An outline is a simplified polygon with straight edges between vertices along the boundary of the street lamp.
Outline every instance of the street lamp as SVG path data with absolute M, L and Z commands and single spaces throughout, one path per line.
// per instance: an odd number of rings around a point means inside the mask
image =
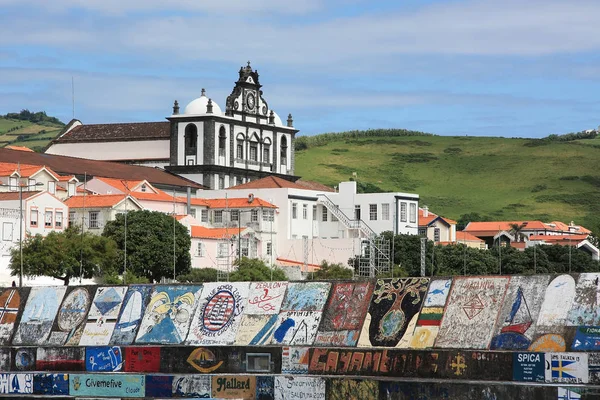
M 43 182 L 38 182 L 32 185 L 28 184 L 24 185 L 18 182 L 17 186 L 19 189 L 19 244 L 20 264 L 19 283 L 19 287 L 22 287 L 23 279 L 23 251 L 22 247 L 23 231 L 24 218 L 23 217 L 23 200 L 22 196 L 23 192 L 23 187 L 40 186 L 44 186 Z M 7 184 L 0 184 L 0 186 L 13 188 L 14 185 Z

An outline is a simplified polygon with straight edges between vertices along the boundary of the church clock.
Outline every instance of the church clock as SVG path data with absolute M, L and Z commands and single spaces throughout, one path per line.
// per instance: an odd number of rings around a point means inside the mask
M 248 107 L 249 110 L 254 110 L 255 104 L 255 97 L 253 93 L 249 93 L 246 98 L 246 103 Z

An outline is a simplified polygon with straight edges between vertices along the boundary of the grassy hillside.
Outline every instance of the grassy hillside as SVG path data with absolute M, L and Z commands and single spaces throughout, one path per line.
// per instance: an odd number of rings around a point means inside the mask
M 31 121 L 24 118 L 22 114 L 8 114 L 4 116 L 0 116 L 0 148 L 9 145 L 23 146 L 35 150 L 39 150 L 45 146 L 51 140 L 56 137 L 64 126 L 64 124 L 52 117 L 43 118 L 48 120 Z
M 513 219 L 529 219 L 574 221 L 600 233 L 600 138 L 561 142 L 559 141 L 477 137 L 408 136 L 328 137 L 328 141 L 296 152 L 296 175 L 332 186 L 352 177 L 355 171 L 358 183 L 369 183 L 385 191 L 419 193 L 422 205 L 427 205 L 434 212 L 456 220 L 466 213 L 477 213 L 490 220 Z

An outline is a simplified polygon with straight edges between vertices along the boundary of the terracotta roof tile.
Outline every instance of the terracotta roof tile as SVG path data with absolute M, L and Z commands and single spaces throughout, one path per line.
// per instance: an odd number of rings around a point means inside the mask
M 174 197 L 161 190 L 158 190 L 158 193 L 148 192 L 130 192 L 130 195 L 138 200 L 154 201 L 165 202 L 174 203 L 172 202 L 179 203 L 186 203 L 186 199 L 183 197 Z
M 67 175 L 72 174 L 81 176 L 85 173 L 90 177 L 96 176 L 132 180 L 146 180 L 153 185 L 163 185 L 183 187 L 189 186 L 196 189 L 205 188 L 203 186 L 184 178 L 172 174 L 160 169 L 148 167 L 123 164 L 111 162 L 45 154 L 41 153 L 32 153 L 0 148 L 0 161 L 11 163 L 17 163 L 42 166 L 44 165 L 61 174 Z
M 196 238 L 219 239 L 226 238 L 224 239 L 230 238 L 234 235 L 238 235 L 242 232 L 249 228 L 244 227 L 240 229 L 236 228 L 209 228 L 197 225 L 193 225 L 191 228 L 191 237 Z
M 74 176 L 76 175 L 65 175 L 63 176 L 59 176 L 58 178 L 59 182 L 67 182 L 73 179 L 77 180 L 78 179 Z
M 19 195 L 20 195 L 19 191 L 14 191 L 16 192 L 0 192 L 0 201 L 7 200 L 19 200 Z M 26 199 L 41 193 L 40 191 L 23 191 L 22 194 L 22 199 Z
M 170 137 L 170 122 L 163 122 L 122 123 L 106 124 L 101 124 L 79 125 L 69 131 L 65 134 L 52 141 L 52 143 L 93 142 L 110 141 L 121 141 L 144 140 L 163 139 L 168 140 Z
M 99 177 L 94 178 L 97 179 L 111 186 L 124 193 L 126 193 L 132 190 L 144 181 L 142 180 L 129 180 L 113 178 Z
M 499 232 L 500 231 L 510 231 L 511 229 L 510 224 L 521 224 L 526 222 L 527 224 L 524 229 L 529 230 L 535 229 L 536 230 L 545 230 L 549 229 L 543 222 L 539 221 L 489 221 L 487 222 L 471 222 L 465 227 L 464 231 L 472 232 L 489 231 Z
M 5 148 L 18 151 L 34 152 L 34 151 L 26 147 L 22 146 L 18 146 L 8 145 L 10 146 L 6 146 Z
M 296 267 L 303 267 L 304 263 L 301 261 L 299 261 L 288 259 L 278 257 L 276 260 L 278 265 L 278 266 L 283 267 L 295 266 Z M 307 272 L 313 272 L 320 269 L 320 265 L 316 264 L 313 264 L 307 263 L 308 271 L 304 271 Z
M 467 241 L 472 241 L 483 242 L 483 240 L 467 232 L 461 231 L 457 231 L 456 234 L 456 242 Z
M 293 182 L 275 176 L 269 175 L 269 176 L 256 180 L 252 181 L 239 185 L 228 188 L 229 189 L 256 189 L 279 188 L 285 188 L 306 189 L 305 187 Z
M 564 241 L 579 242 L 587 239 L 588 235 L 587 234 L 579 235 L 575 234 L 571 235 L 531 235 L 528 240 L 531 241 L 536 241 L 555 242 Z
M 95 195 L 77 196 L 73 196 L 66 200 L 65 203 L 68 207 L 73 208 L 106 208 L 113 207 L 127 197 L 126 195 L 122 194 L 116 195 Z
M 419 208 L 418 221 L 418 226 L 427 226 L 432 222 L 439 217 L 440 218 L 449 225 L 455 225 L 458 223 L 457 222 L 448 218 L 442 217 L 440 217 L 436 214 L 429 211 L 427 217 L 424 216 L 424 210 L 421 208 Z

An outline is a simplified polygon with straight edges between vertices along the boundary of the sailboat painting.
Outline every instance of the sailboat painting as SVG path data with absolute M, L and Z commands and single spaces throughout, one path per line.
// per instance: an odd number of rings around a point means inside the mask
M 147 303 L 152 286 L 148 285 L 134 285 L 129 287 L 124 299 L 122 308 L 113 332 L 110 344 L 115 345 L 130 345 L 134 340 L 142 320 L 144 311 Z
M 91 346 L 108 345 L 112 335 L 120 311 L 127 287 L 125 286 L 115 286 L 111 287 L 99 287 L 93 300 L 88 315 L 87 322 L 83 331 L 79 345 L 84 346 Z
M 535 331 L 535 325 L 544 297 L 545 293 L 537 288 L 548 286 L 550 278 L 547 274 L 540 276 L 512 276 L 505 298 L 494 332 L 495 334 L 490 343 L 490 349 L 505 350 L 525 350 L 529 348 Z
M 32 288 L 26 304 L 22 314 L 21 321 L 13 339 L 13 344 L 18 345 L 40 345 L 45 343 L 49 335 L 60 305 L 66 291 L 66 286 L 58 287 L 36 287 Z
M 239 282 L 237 283 L 208 283 L 204 285 L 200 301 L 192 322 L 186 342 L 186 344 L 197 345 L 230 345 L 234 343 L 237 331 L 244 311 L 246 307 L 249 293 L 249 283 Z

